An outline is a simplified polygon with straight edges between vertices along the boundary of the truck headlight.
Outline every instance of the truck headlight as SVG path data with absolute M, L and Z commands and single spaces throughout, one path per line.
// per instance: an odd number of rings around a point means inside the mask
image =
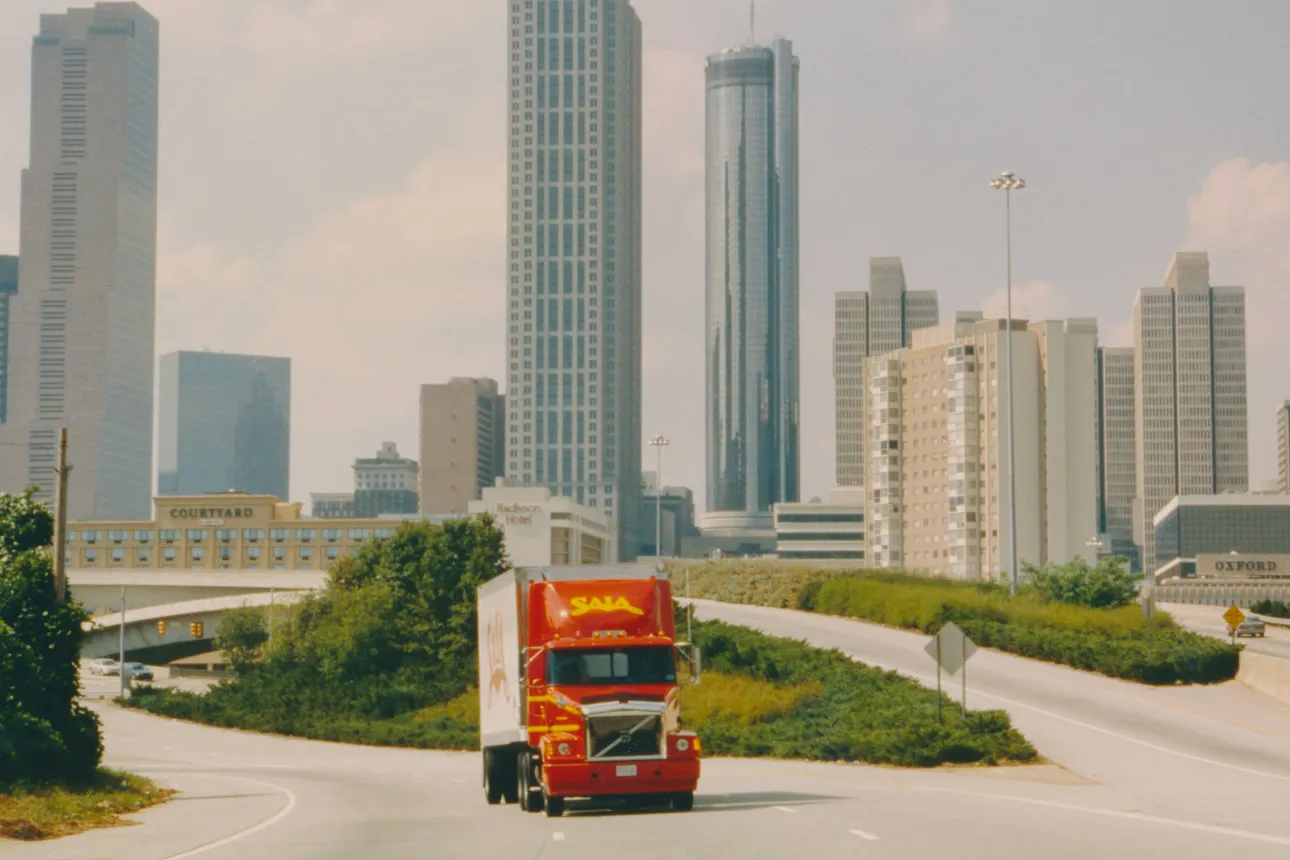
M 569 756 L 571 753 L 571 748 L 569 744 L 564 742 L 558 744 L 556 750 L 559 756 Z
M 689 742 L 686 738 L 681 738 L 676 741 L 676 747 L 679 751 L 684 752 L 689 749 Z

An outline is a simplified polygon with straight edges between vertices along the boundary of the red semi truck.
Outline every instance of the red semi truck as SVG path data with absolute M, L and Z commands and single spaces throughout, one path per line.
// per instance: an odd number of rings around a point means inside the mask
M 666 802 L 679 811 L 691 809 L 700 772 L 698 736 L 680 728 L 680 685 L 677 656 L 688 666 L 691 684 L 698 681 L 699 655 L 694 646 L 676 641 L 671 586 L 665 575 L 643 564 L 515 569 L 484 584 L 478 590 L 479 680 L 483 783 L 488 803 L 517 802 L 524 810 L 559 817 L 569 798 Z

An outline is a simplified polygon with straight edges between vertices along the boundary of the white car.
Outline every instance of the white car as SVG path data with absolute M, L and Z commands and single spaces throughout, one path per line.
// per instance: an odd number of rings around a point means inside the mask
M 119 674 L 119 664 L 115 659 L 109 658 L 98 658 L 91 661 L 89 665 L 89 670 L 91 674 L 98 675 Z

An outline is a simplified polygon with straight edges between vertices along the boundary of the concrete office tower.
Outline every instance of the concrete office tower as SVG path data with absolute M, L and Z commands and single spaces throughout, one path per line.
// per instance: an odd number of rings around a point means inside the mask
M 914 330 L 939 325 L 939 301 L 936 291 L 907 291 L 902 262 L 897 256 L 870 259 L 870 291 L 840 291 L 835 294 L 835 333 L 834 346 L 836 486 L 865 486 L 865 408 L 867 387 L 865 376 L 866 358 L 910 346 Z
M 204 352 L 174 352 L 160 359 L 158 496 L 186 496 L 233 491 L 289 499 L 290 449 L 291 359 Z
M 18 258 L 11 256 L 0 256 L 0 425 L 7 421 L 7 387 L 9 364 L 9 326 L 11 297 L 16 294 L 18 281 Z
M 1135 570 L 1138 566 L 1138 552 L 1133 535 L 1133 506 L 1136 490 L 1134 395 L 1134 350 L 1130 348 L 1099 348 L 1097 356 L 1098 404 L 1098 534 L 1107 544 L 1104 548 L 1112 555 L 1128 558 Z
M 1281 493 L 1290 493 L 1290 401 L 1286 401 L 1277 411 L 1277 439 L 1279 488 Z
M 867 442 L 870 472 L 866 530 L 869 564 L 968 579 L 1004 578 L 1010 567 L 1008 420 L 1005 321 L 974 321 L 970 317 L 913 333 L 913 346 L 869 359 L 870 409 Z M 1015 404 L 1018 555 L 1024 563 L 1065 562 L 1076 556 L 1094 558 L 1088 543 L 1096 528 L 1096 382 L 1095 377 L 1096 321 L 1088 320 L 1030 323 L 1017 320 L 1012 325 L 1016 391 Z
M 32 50 L 32 106 L 29 168 L 23 171 L 21 196 L 20 285 L 11 306 L 8 422 L 0 433 L 6 454 L 0 458 L 0 491 L 18 491 L 28 484 L 39 484 L 43 501 L 53 502 L 58 428 L 69 427 L 69 460 L 75 467 L 67 499 L 71 519 L 145 519 L 151 514 L 152 437 L 154 404 L 159 23 L 136 3 L 101 3 L 90 9 L 72 9 L 63 14 L 42 15 Z
M 470 502 L 481 499 L 482 488 L 494 486 L 496 478 L 505 474 L 505 396 L 499 393 L 497 381 L 491 379 L 453 378 L 448 383 L 422 386 L 420 405 L 420 512 L 427 514 L 468 514 Z
M 1249 486 L 1245 295 L 1243 287 L 1211 287 L 1208 256 L 1202 252 L 1176 253 L 1164 287 L 1139 290 L 1134 307 L 1135 366 L 1136 486 L 1134 537 L 1142 552 L 1143 571 L 1155 572 L 1154 516 L 1175 496 L 1246 492 Z
M 401 457 L 394 442 L 384 442 L 374 458 L 359 458 L 354 461 L 354 485 L 353 514 L 360 518 L 399 514 L 416 514 L 418 510 L 417 490 L 419 470 L 417 462 Z
M 540 485 L 602 511 L 617 521 L 619 553 L 630 559 L 637 548 L 641 465 L 641 24 L 629 0 L 514 0 L 508 3 L 509 161 L 508 201 L 507 476 L 511 484 Z
M 780 39 L 768 47 L 750 46 L 729 50 L 708 59 L 706 77 L 706 273 L 707 507 L 706 527 L 719 522 L 725 528 L 770 526 L 772 504 L 799 500 L 800 474 L 798 163 L 799 65 L 789 41 Z

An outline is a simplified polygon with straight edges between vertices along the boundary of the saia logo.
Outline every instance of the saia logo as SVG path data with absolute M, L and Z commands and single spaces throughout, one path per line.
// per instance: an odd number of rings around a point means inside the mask
M 643 615 L 644 611 L 631 604 L 626 597 L 616 597 L 607 596 L 603 598 L 597 597 L 574 597 L 571 601 L 572 610 L 570 616 L 579 617 L 587 614 L 598 613 L 625 612 L 639 616 Z

